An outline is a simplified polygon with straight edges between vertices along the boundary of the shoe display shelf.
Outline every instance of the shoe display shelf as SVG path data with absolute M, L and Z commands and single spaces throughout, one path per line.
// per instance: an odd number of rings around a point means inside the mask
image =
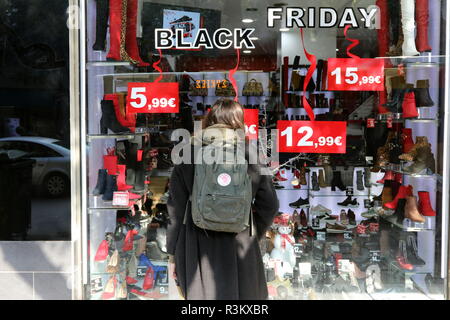
M 433 179 L 438 181 L 442 181 L 442 176 L 441 176 L 437 174 L 433 173 L 428 169 L 416 174 L 417 173 L 412 173 L 406 172 L 405 173 L 404 168 L 408 166 L 407 162 L 403 162 L 400 164 L 388 164 L 388 166 L 382 167 L 382 169 L 388 171 L 392 171 L 395 173 L 399 173 L 405 176 L 407 176 L 413 178 L 422 178 Z
M 387 222 L 393 227 L 395 227 L 403 231 L 408 232 L 417 232 L 430 231 L 434 231 L 434 228 L 432 228 L 432 222 L 426 217 L 424 217 L 428 220 L 423 224 L 414 222 L 408 219 L 404 219 L 403 223 L 399 223 L 397 220 L 397 216 L 396 215 L 388 216 L 382 215 L 381 218 L 382 219 Z

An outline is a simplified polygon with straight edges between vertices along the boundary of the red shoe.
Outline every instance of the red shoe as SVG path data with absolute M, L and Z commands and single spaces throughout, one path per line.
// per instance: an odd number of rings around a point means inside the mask
M 300 215 L 300 222 L 303 227 L 307 227 L 308 225 L 308 223 L 306 215 L 303 209 L 302 208 Z
M 138 281 L 135 279 L 131 277 L 127 276 L 126 279 L 127 284 L 132 285 L 137 283 Z
M 418 110 L 417 110 L 415 94 L 413 91 L 405 93 L 404 100 L 402 105 L 403 111 L 403 118 L 415 118 L 419 116 Z
M 382 179 L 382 180 L 377 181 L 378 184 L 384 184 L 386 180 L 394 180 L 394 175 L 393 171 L 389 171 L 391 170 L 387 171 Z
M 132 200 L 136 200 L 142 198 L 142 196 L 141 195 L 129 192 L 129 199 Z
M 429 29 L 429 0 L 416 0 L 415 9 L 415 15 L 417 28 L 416 41 L 417 50 L 420 52 L 428 52 L 433 51 L 429 44 L 428 27 Z
M 402 136 L 401 134 L 403 146 L 403 153 L 409 153 L 414 146 L 414 142 L 412 136 L 412 129 L 407 128 L 403 128 L 405 129 L 402 129 Z
M 119 96 L 116 94 L 108 94 L 104 95 L 104 100 L 109 100 L 113 102 L 115 112 L 117 120 L 122 126 L 127 127 L 133 132 L 135 131 L 136 123 L 136 115 L 134 114 L 126 114 L 124 115 L 120 109 L 119 100 Z
M 137 20 L 138 0 L 128 0 L 127 11 L 127 16 L 126 39 L 126 50 L 130 58 L 138 62 L 137 67 L 146 67 L 151 65 L 143 61 L 140 56 L 138 47 L 136 33 L 137 35 Z
M 394 181 L 400 184 L 400 185 L 403 184 L 403 175 L 400 173 L 396 173 L 395 176 Z
M 395 210 L 397 207 L 398 201 L 401 199 L 405 199 L 409 196 L 412 196 L 413 192 L 412 190 L 413 190 L 412 186 L 401 186 L 394 200 L 391 202 L 384 204 L 384 207 L 388 209 Z
M 121 61 L 120 48 L 121 37 L 122 17 L 122 0 L 109 0 L 109 26 L 110 42 L 109 40 L 110 47 L 109 51 L 107 55 L 107 59 L 112 59 L 117 61 Z
M 126 182 L 126 178 L 125 174 L 126 170 L 126 165 L 117 165 L 118 171 L 119 173 L 117 179 L 118 191 L 125 191 L 129 190 L 133 188 L 133 186 L 127 185 Z
M 436 217 L 436 213 L 433 209 L 431 205 L 430 194 L 427 192 L 418 192 L 419 200 L 418 208 L 420 213 L 424 216 L 432 217 Z
M 398 264 L 400 267 L 401 268 L 405 270 L 412 271 L 414 269 L 413 265 L 412 265 L 408 263 L 403 255 L 397 255 L 396 260 Z
M 279 170 L 275 176 L 275 179 L 274 180 L 279 182 L 283 182 L 289 180 L 281 176 L 280 171 Z

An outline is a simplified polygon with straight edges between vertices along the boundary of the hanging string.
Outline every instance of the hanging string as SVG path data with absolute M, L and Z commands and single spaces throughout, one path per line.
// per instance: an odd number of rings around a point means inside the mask
M 303 87 L 303 91 L 306 92 L 307 88 L 308 85 L 311 80 L 315 70 L 317 66 L 317 60 L 316 56 L 311 54 L 307 52 L 304 42 L 304 35 L 303 28 L 300 29 L 302 43 L 304 50 L 304 52 L 307 58 L 311 64 L 310 68 L 308 70 L 304 83 Z M 306 98 L 306 97 L 305 93 L 302 98 L 303 100 L 303 105 L 311 121 L 315 121 L 315 115 L 311 106 Z
M 234 75 L 237 71 L 240 63 L 240 50 L 238 49 L 236 49 L 237 55 L 237 63 L 235 68 L 230 70 L 229 73 L 229 78 L 231 83 L 233 87 L 235 92 L 235 96 L 234 101 L 237 102 L 238 102 L 238 91 L 237 82 L 235 78 L 234 79 Z
M 158 78 L 153 82 L 156 83 L 157 83 L 161 81 L 163 77 L 162 69 L 159 66 L 162 60 L 162 53 L 161 49 L 157 49 L 159 54 L 159 60 L 153 63 L 152 67 L 160 73 L 160 74 Z
M 347 40 L 351 42 L 353 44 L 350 44 L 347 48 L 347 55 L 351 58 L 360 59 L 360 57 L 349 52 L 361 42 L 357 39 L 353 39 L 348 37 L 347 34 L 350 27 L 350 25 L 347 25 L 344 30 L 344 35 L 346 39 Z

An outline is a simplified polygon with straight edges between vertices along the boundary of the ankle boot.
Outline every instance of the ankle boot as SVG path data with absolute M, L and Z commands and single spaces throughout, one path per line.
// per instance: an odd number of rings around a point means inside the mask
M 371 171 L 375 173 L 378 172 L 388 165 L 389 163 L 390 156 L 389 155 L 389 150 L 387 146 L 383 146 L 379 148 L 377 154 L 376 161 Z
M 415 159 L 413 164 L 408 167 L 404 167 L 404 171 L 411 174 L 429 174 L 428 170 L 433 174 L 436 172 L 435 167 L 436 162 L 430 146 L 426 146 L 428 147 L 423 147 L 417 148 L 417 155 Z M 426 170 L 426 172 L 423 171 Z
M 390 180 L 394 180 L 394 176 L 395 178 L 393 171 L 390 170 L 386 171 L 386 172 L 383 178 L 384 179 L 382 179 L 376 182 L 379 184 L 383 184 L 387 181 Z
M 429 81 L 430 80 L 418 80 L 416 84 L 416 88 L 415 91 L 417 103 L 417 107 L 430 107 L 434 106 L 434 103 L 430 95 L 429 88 L 430 88 Z
M 406 270 L 410 271 L 414 270 L 414 266 L 409 262 L 406 249 L 406 244 L 404 240 L 399 240 L 399 248 L 396 256 L 396 260 L 400 268 Z
M 393 198 L 392 192 L 391 181 L 389 181 L 389 180 L 385 182 L 381 196 L 382 205 L 384 206 L 386 204 L 392 202 Z
M 414 196 L 408 196 L 406 199 L 405 214 L 405 218 L 407 218 L 414 222 L 421 223 L 425 223 L 425 219 L 420 213 L 418 209 L 417 198 Z
M 99 169 L 98 172 L 97 184 L 94 190 L 93 191 L 93 195 L 96 196 L 103 194 L 104 194 L 106 187 L 107 170 L 105 169 Z
M 402 117 L 406 119 L 409 118 L 415 118 L 419 116 L 418 109 L 417 111 L 416 99 L 414 91 L 414 89 L 409 86 L 404 96 L 404 99 L 402 105 Z
M 373 128 L 367 128 L 365 131 L 365 138 L 367 145 L 367 156 L 371 156 L 376 159 L 378 148 L 384 145 L 388 137 L 388 129 L 385 123 L 380 122 L 376 122 L 375 127 Z
M 114 109 L 116 117 L 119 122 L 122 126 L 127 127 L 128 127 L 133 133 L 136 126 L 136 116 L 135 114 L 131 114 L 127 115 L 125 109 L 125 102 L 126 104 L 125 96 L 117 94 L 107 94 L 105 95 L 104 96 L 104 100 L 109 100 L 113 102 Z
M 333 178 L 331 184 L 332 191 L 336 191 L 336 187 L 338 187 L 341 191 L 345 191 L 346 189 L 346 188 L 343 183 L 341 177 L 341 172 L 339 171 L 334 171 L 333 174 Z
M 369 168 L 365 168 L 364 171 L 364 184 L 365 188 L 370 188 L 371 186 L 371 172 Z
M 402 154 L 399 158 L 404 161 L 414 161 L 416 158 L 418 154 L 418 149 L 424 147 L 429 146 L 429 143 L 427 138 L 426 136 L 424 137 L 416 137 L 416 144 L 412 147 L 408 153 Z
M 129 129 L 123 126 L 119 123 L 115 114 L 113 101 L 109 100 L 102 100 L 101 103 L 102 114 L 100 122 L 100 133 L 104 135 L 108 134 L 108 129 L 115 133 L 129 133 L 130 131 Z
M 127 0 L 110 0 L 109 3 L 110 20 L 109 24 L 110 28 L 110 50 L 106 58 L 117 61 L 128 61 L 134 64 L 138 64 L 139 62 L 130 58 L 126 51 L 126 39 L 127 13 L 128 11 Z
M 322 170 L 319 170 L 318 181 L 320 189 L 321 188 L 326 188 L 327 186 L 326 182 L 325 181 L 325 177 L 324 170 L 320 169 Z
M 395 210 L 400 199 L 406 199 L 407 197 L 412 195 L 412 186 L 401 186 L 398 193 L 393 201 L 384 204 L 384 207 L 388 209 Z
M 397 195 L 399 191 L 401 186 L 403 185 L 395 180 L 393 180 L 392 182 L 391 180 L 392 195 L 394 199 Z
M 103 158 L 103 168 L 107 170 L 108 175 L 117 175 L 118 171 L 117 164 L 118 166 L 118 157 L 114 155 L 104 155 Z
M 397 134 L 395 138 L 390 144 L 389 159 L 390 163 L 396 164 L 400 164 L 400 160 L 399 158 L 402 154 L 403 148 L 399 140 Z
M 96 38 L 95 42 L 93 46 L 93 50 L 98 51 L 104 51 L 106 44 L 106 37 L 108 25 L 109 7 L 108 0 L 96 0 Z
M 410 234 L 407 238 L 407 247 L 408 259 L 411 263 L 413 265 L 418 266 L 422 266 L 426 265 L 425 261 L 421 258 L 420 257 L 418 253 L 417 242 L 414 236 Z
M 414 142 L 412 138 L 412 129 L 408 128 L 403 128 L 402 131 L 402 136 L 401 134 L 403 149 L 403 153 L 409 153 L 412 148 L 413 148 L 414 144 Z
M 106 186 L 105 191 L 102 197 L 103 200 L 105 201 L 109 201 L 113 200 L 113 193 L 116 191 L 118 191 L 117 182 L 117 176 L 115 175 L 110 175 L 108 174 L 106 178 Z
M 361 171 L 357 171 L 357 180 L 356 182 L 357 186 L 357 190 L 359 191 L 363 191 L 365 190 L 363 180 L 363 172 Z
M 389 102 L 383 105 L 386 107 L 392 112 L 396 113 L 400 113 L 401 112 L 402 104 L 404 98 L 406 86 L 406 81 L 404 77 L 402 76 L 397 76 L 390 78 L 389 82 L 391 87 L 391 98 Z
M 138 0 L 128 0 L 127 13 L 126 41 L 126 49 L 131 59 L 138 62 L 137 67 L 146 67 L 151 65 L 143 61 L 140 56 L 139 49 L 137 41 L 137 20 Z
M 416 6 L 415 11 L 417 30 L 416 41 L 416 45 L 419 52 L 431 52 L 432 50 L 429 44 L 429 37 L 428 33 L 429 25 L 429 0 L 416 0 Z
M 126 184 L 126 165 L 118 165 L 118 170 L 117 183 L 118 191 L 125 191 L 129 190 L 133 188 L 133 186 L 129 185 Z
M 436 212 L 433 209 L 431 205 L 430 194 L 427 192 L 420 191 L 422 192 L 418 192 L 419 200 L 419 211 L 423 216 L 434 217 L 436 216 Z
M 398 202 L 398 204 L 394 214 L 395 217 L 397 217 L 397 223 L 402 224 L 405 218 L 405 213 L 406 199 L 400 199 Z
M 404 40 L 402 47 L 403 56 L 416 56 L 420 54 L 416 49 L 415 36 L 415 0 L 401 0 L 401 12 L 402 28 Z
M 312 185 L 312 190 L 315 191 L 320 191 L 320 188 L 319 187 L 317 173 L 315 172 L 313 172 L 311 177 Z

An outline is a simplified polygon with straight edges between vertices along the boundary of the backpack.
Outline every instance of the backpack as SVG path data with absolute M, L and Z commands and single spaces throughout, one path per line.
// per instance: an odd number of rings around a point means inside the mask
M 249 227 L 252 199 L 252 186 L 251 179 L 247 172 L 248 164 L 246 160 L 244 164 L 228 163 L 220 164 L 196 164 L 195 168 L 193 189 L 191 197 L 192 217 L 196 226 L 203 229 L 220 232 L 239 233 L 243 231 Z

